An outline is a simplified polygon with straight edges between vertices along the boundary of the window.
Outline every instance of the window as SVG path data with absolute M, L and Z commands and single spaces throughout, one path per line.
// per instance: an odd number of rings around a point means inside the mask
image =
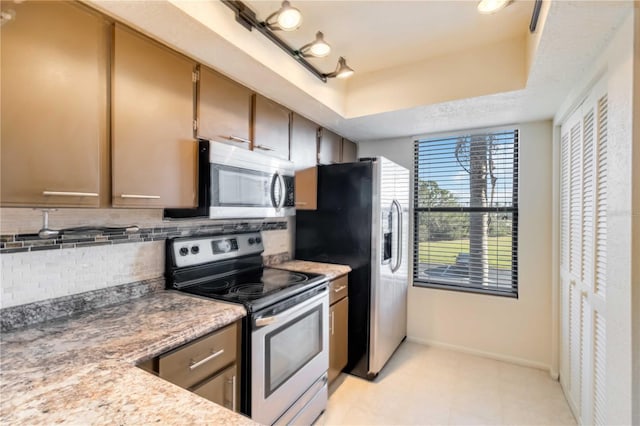
M 494 132 L 420 140 L 415 141 L 414 196 L 414 285 L 419 286 L 485 293 L 517 297 L 517 248 L 518 130 Z

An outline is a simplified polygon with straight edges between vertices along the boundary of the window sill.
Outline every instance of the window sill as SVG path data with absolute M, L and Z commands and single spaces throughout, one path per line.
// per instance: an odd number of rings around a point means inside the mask
M 413 283 L 413 287 L 425 288 L 454 291 L 458 292 L 471 293 L 483 295 L 497 296 L 509 298 L 518 299 L 519 297 L 517 292 L 498 291 L 489 289 L 468 287 L 461 286 L 457 286 L 414 280 Z

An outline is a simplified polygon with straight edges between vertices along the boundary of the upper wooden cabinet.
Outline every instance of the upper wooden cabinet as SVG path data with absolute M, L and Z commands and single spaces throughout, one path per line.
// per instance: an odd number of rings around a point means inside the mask
M 323 127 L 320 132 L 320 136 L 318 144 L 318 163 L 323 165 L 339 163 L 341 160 L 341 152 L 342 138 L 338 135 Z
M 198 120 L 198 136 L 207 139 L 228 143 L 247 149 L 251 148 L 250 134 L 251 130 L 252 91 L 241 85 L 205 67 L 201 67 L 199 73 Z
M 278 104 L 260 95 L 255 94 L 254 97 L 254 115 L 253 150 L 284 159 L 289 159 L 289 141 L 290 111 Z
M 357 161 L 357 144 L 344 138 L 342 140 L 342 151 L 341 162 L 344 163 L 354 162 Z
M 65 2 L 2 2 L 2 11 L 14 8 L 16 19 L 3 23 L 1 30 L 2 47 L 1 98 L 1 204 L 7 206 L 29 206 L 98 207 L 101 196 L 108 197 L 107 142 L 108 47 L 109 25 L 102 17 L 82 7 Z
M 196 159 L 197 145 L 194 140 L 194 84 L 193 80 L 194 62 L 156 43 L 121 26 L 116 26 L 113 59 L 112 88 L 112 204 L 117 207 L 190 207 L 196 205 Z
M 306 169 L 310 167 L 315 167 L 317 163 L 317 139 L 319 126 L 315 123 L 295 113 L 292 113 L 291 139 L 290 150 L 290 159 L 294 162 L 296 170 Z

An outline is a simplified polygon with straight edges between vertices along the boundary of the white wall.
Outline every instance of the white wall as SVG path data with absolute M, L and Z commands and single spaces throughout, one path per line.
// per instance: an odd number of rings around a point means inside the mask
M 408 339 L 434 345 L 444 346 L 537 367 L 551 369 L 551 271 L 552 175 L 552 121 L 539 121 L 519 124 L 512 126 L 520 129 L 519 210 L 519 276 L 519 299 L 416 287 L 410 287 L 408 313 Z M 360 143 L 360 156 L 383 155 L 413 171 L 413 138 L 408 138 Z
M 632 258 L 633 236 L 640 232 L 632 223 L 632 191 L 638 192 L 639 181 L 633 181 L 634 170 L 639 168 L 640 164 L 633 164 L 634 156 L 633 124 L 640 111 L 634 110 L 634 57 L 638 62 L 638 46 L 634 44 L 634 16 L 639 14 L 638 7 L 624 22 L 609 45 L 596 61 L 584 74 L 582 81 L 577 82 L 556 115 L 555 124 L 559 125 L 583 99 L 591 86 L 602 77 L 606 80 L 608 97 L 608 152 L 609 170 L 608 174 L 607 249 L 607 279 L 606 312 L 607 321 L 606 372 L 607 424 L 639 424 L 632 421 L 632 410 L 640 410 L 640 396 L 632 391 L 632 380 L 638 381 L 639 371 L 633 376 L 632 363 L 640 361 L 633 358 L 632 334 L 635 328 L 640 328 L 640 324 L 633 322 L 633 312 L 639 312 L 638 299 L 633 299 L 632 284 L 635 279 L 637 291 L 638 276 L 632 276 L 633 267 L 640 262 L 635 251 L 636 258 Z M 635 149 L 639 146 L 636 140 Z M 640 413 L 636 413 L 637 420 Z M 640 386 L 637 382 L 636 389 Z

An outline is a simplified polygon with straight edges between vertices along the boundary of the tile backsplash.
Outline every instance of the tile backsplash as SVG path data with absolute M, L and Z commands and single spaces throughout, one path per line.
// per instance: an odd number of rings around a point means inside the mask
M 0 307 L 4 308 L 111 287 L 128 283 L 161 277 L 164 273 L 164 239 L 171 236 L 251 230 L 262 230 L 265 251 L 262 255 L 268 258 L 292 252 L 290 219 L 240 220 L 192 220 L 166 221 L 162 219 L 162 211 L 150 209 L 60 209 L 49 214 L 49 228 L 56 229 L 83 226 L 123 226 L 138 225 L 142 231 L 137 234 L 91 234 L 80 237 L 75 235 L 51 240 L 43 246 L 43 241 L 35 235 L 42 226 L 42 212 L 33 209 L 19 208 L 1 208 L 0 213 L 0 233 L 3 237 L 0 259 Z M 69 240 L 83 240 L 72 242 L 64 241 Z

